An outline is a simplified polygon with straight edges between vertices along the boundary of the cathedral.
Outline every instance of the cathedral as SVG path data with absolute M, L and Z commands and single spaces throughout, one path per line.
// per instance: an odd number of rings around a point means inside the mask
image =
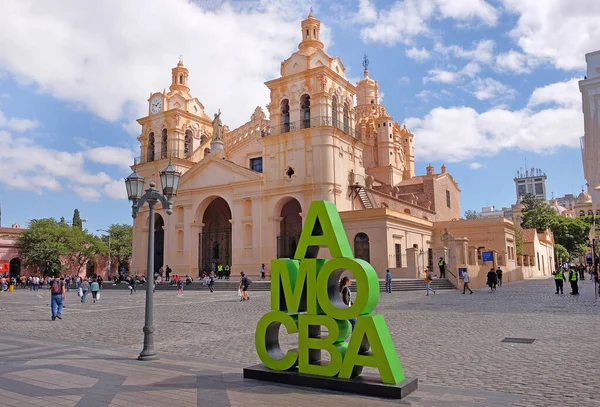
M 415 175 L 413 134 L 391 116 L 380 102 L 378 82 L 369 76 L 368 61 L 364 63 L 364 78 L 354 85 L 344 78 L 345 68 L 340 58 L 328 55 L 320 38 L 320 22 L 311 13 L 301 24 L 301 41 L 296 52 L 281 63 L 281 76 L 265 83 L 270 91 L 270 101 L 265 110 L 257 106 L 247 122 L 234 130 L 221 123 L 221 110 L 211 118 L 206 114 L 204 105 L 192 95 L 188 84 L 189 72 L 181 60 L 173 70 L 169 90 L 150 94 L 147 116 L 138 120 L 141 127 L 140 144 L 141 154 L 132 167 L 149 182 L 159 182 L 158 174 L 170 161 L 182 174 L 171 216 L 158 206 L 155 221 L 155 268 L 170 265 L 174 274 L 196 276 L 229 264 L 235 276 L 241 271 L 257 276 L 263 263 L 269 275 L 271 259 L 293 257 L 307 210 L 312 200 L 329 200 L 337 206 L 355 257 L 370 261 L 381 277 L 389 268 L 396 277 L 418 277 L 427 265 L 437 264 L 432 247 L 434 223 L 460 219 L 460 189 L 443 165 L 438 173 L 430 164 L 423 175 Z M 134 221 L 132 272 L 145 274 L 149 220 L 147 206 Z M 223 119 L 228 114 L 224 106 Z

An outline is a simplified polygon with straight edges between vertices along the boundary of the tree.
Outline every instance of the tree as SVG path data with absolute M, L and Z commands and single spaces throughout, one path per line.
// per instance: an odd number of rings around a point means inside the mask
M 64 217 L 61 217 L 59 223 L 62 224 L 66 224 L 66 221 Z
M 523 234 L 522 229 L 519 225 L 515 224 L 515 238 L 516 254 L 519 255 L 523 255 L 524 253 L 524 249 Z
M 551 224 L 554 219 L 559 216 L 544 200 L 534 200 L 529 209 L 524 210 L 522 226 L 525 229 L 535 228 L 539 234 L 543 232 L 552 225 Z M 527 208 L 529 204 L 522 203 Z
M 110 235 L 110 249 L 111 259 L 116 260 L 119 269 L 124 267 L 128 269 L 132 254 L 132 237 L 133 233 L 132 226 L 127 224 L 112 224 L 109 228 L 109 234 L 102 237 L 103 242 L 108 245 L 108 238 Z
M 80 215 L 80 213 L 78 209 L 75 209 L 74 212 L 72 222 L 72 227 L 82 229 L 82 221 Z
M 476 211 L 472 210 L 466 210 L 464 214 L 464 218 L 468 220 L 471 219 L 479 219 L 480 217 L 480 216 Z
M 555 247 L 557 262 L 558 264 L 562 264 L 568 262 L 570 262 L 571 258 L 570 254 L 569 256 L 569 251 L 563 246 L 557 243 L 556 242 Z
M 526 193 L 521 199 L 521 203 L 524 207 L 523 212 L 526 212 L 534 208 L 536 202 L 545 202 L 541 200 L 537 200 L 533 194 L 531 193 Z
M 70 230 L 67 224 L 59 224 L 53 219 L 42 219 L 38 220 L 34 219 L 29 223 L 29 227 L 20 234 L 18 241 L 20 256 L 26 266 L 33 268 L 38 274 L 47 275 L 55 275 L 61 272 L 63 268 L 61 260 L 63 256 L 68 255 L 67 235 Z
M 103 241 L 97 237 L 77 227 L 74 227 L 69 229 L 66 242 L 68 254 L 66 260 L 69 264 L 71 266 L 77 269 L 77 274 L 79 274 L 87 263 L 95 261 L 96 256 L 106 255 L 107 251 L 107 248 Z

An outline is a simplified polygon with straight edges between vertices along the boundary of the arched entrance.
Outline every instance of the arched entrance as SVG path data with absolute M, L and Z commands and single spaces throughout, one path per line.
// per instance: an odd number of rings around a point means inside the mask
M 370 262 L 370 243 L 368 235 L 362 232 L 356 235 L 354 239 L 354 257 Z
M 231 266 L 232 248 L 232 236 L 231 238 L 232 226 L 230 222 L 232 218 L 230 207 L 227 202 L 222 198 L 218 197 L 211 202 L 206 209 L 203 215 L 202 222 L 204 226 L 202 231 L 199 235 L 199 271 L 215 271 L 219 265 L 225 266 L 227 265 Z
M 295 199 L 291 199 L 282 207 L 280 215 L 282 219 L 280 222 L 280 232 L 277 238 L 277 258 L 293 258 L 296 250 L 297 245 L 302 229 L 302 219 L 300 215 L 302 211 L 300 203 Z
M 21 270 L 21 262 L 19 258 L 14 258 L 10 261 L 9 265 L 9 269 L 10 277 L 16 277 L 20 276 Z
M 155 214 L 154 242 L 154 271 L 156 272 L 163 266 L 164 260 L 164 221 L 163 217 L 159 214 Z

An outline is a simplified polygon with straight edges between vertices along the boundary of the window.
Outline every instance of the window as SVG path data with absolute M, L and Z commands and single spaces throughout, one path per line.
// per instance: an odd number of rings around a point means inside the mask
M 190 156 L 192 152 L 192 134 L 190 130 L 186 130 L 185 134 L 184 147 L 184 154 L 186 158 Z
M 588 210 L 588 215 L 592 215 L 593 217 L 593 211 L 592 210 Z
M 155 133 L 151 132 L 148 137 L 147 158 L 148 163 L 149 162 L 154 161 L 155 147 L 155 139 L 154 134 Z
M 183 84 L 183 75 L 180 75 L 179 78 L 179 84 Z
M 542 183 L 536 183 L 535 186 L 535 194 L 538 195 L 543 195 L 544 192 L 543 185 Z
M 370 247 L 369 238 L 367 234 L 361 232 L 356 235 L 354 239 L 354 254 L 355 258 L 359 258 L 368 262 L 370 262 Z
M 334 95 L 332 98 L 332 125 L 335 127 L 339 126 L 338 125 L 338 114 L 337 97 Z
M 290 131 L 290 125 L 289 100 L 285 99 L 281 101 L 281 133 L 285 133 Z
M 301 128 L 309 128 L 310 126 L 310 96 L 307 94 L 303 94 L 300 100 L 301 116 Z
M 580 218 L 581 217 L 585 216 L 585 213 L 582 209 L 579 213 Z
M 255 158 L 251 158 L 250 161 L 250 169 L 253 171 L 261 173 L 263 172 L 263 161 L 262 157 L 257 157 Z
M 450 208 L 451 208 L 451 202 L 450 191 L 446 190 L 446 199 L 447 207 Z
M 167 158 L 167 144 L 168 142 L 167 129 L 163 129 L 162 131 L 161 148 L 161 158 Z
M 401 250 L 401 244 L 395 244 L 395 258 L 396 268 L 400 268 L 402 267 Z
M 343 119 L 344 131 L 345 133 L 349 133 L 349 108 L 348 103 L 344 103 L 343 112 Z
M 519 184 L 518 187 L 518 196 L 520 197 L 525 195 L 526 193 L 526 188 L 525 184 Z

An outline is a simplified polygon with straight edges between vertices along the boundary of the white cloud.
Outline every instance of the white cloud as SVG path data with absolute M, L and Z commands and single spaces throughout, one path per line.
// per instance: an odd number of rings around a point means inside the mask
M 504 150 L 515 149 L 540 153 L 553 151 L 562 146 L 577 147 L 583 131 L 583 119 L 579 107 L 573 101 L 579 92 L 575 79 L 564 83 L 553 84 L 533 91 L 529 106 L 520 110 L 509 110 L 504 107 L 496 108 L 480 113 L 470 107 L 459 106 L 448 108 L 439 107 L 432 110 L 423 118 L 410 118 L 405 121 L 415 135 L 415 154 L 425 160 L 441 160 L 452 162 L 471 160 L 478 156 L 492 156 Z M 540 110 L 532 109 L 546 103 L 551 103 L 555 106 Z M 570 95 L 558 95 L 562 91 Z
M 114 199 L 123 199 L 123 200 L 127 199 L 127 195 L 124 180 L 113 180 L 105 185 L 103 189 L 104 194 Z
M 85 151 L 85 156 L 90 160 L 98 163 L 119 166 L 125 169 L 129 169 L 134 160 L 135 153 L 129 149 L 109 146 L 99 147 Z
M 492 26 L 496 24 L 498 17 L 498 11 L 484 0 L 399 0 L 395 2 L 388 8 L 377 11 L 372 2 L 367 0 L 362 0 L 359 4 L 359 10 L 354 19 L 358 23 L 366 23 L 366 27 L 361 30 L 361 36 L 364 41 L 381 42 L 392 46 L 398 42 L 410 44 L 415 37 L 429 32 L 428 21 L 437 17 L 454 19 L 458 21 L 477 21 Z
M 88 151 L 68 152 L 47 148 L 34 143 L 29 137 L 14 138 L 9 132 L 0 130 L 0 183 L 12 188 L 32 191 L 40 193 L 45 190 L 56 191 L 65 190 L 64 185 L 66 185 L 84 200 L 97 200 L 100 196 L 100 192 L 108 186 L 113 184 L 113 179 L 104 172 L 92 173 L 85 170 L 85 158 L 89 156 L 93 160 L 99 162 L 106 157 L 116 157 L 118 153 L 106 155 L 102 152 L 111 151 L 117 152 L 121 149 L 110 147 L 102 147 Z M 116 160 L 109 162 L 107 158 L 104 163 L 109 164 L 122 165 Z M 120 199 L 116 194 L 108 195 Z
M 430 52 L 427 49 L 423 48 L 419 49 L 415 47 L 410 48 L 405 51 L 406 56 L 417 61 L 421 62 L 426 60 L 430 58 L 431 56 Z
M 75 0 L 40 1 L 5 0 L 0 3 L 0 65 L 20 81 L 35 83 L 41 91 L 84 107 L 104 119 L 125 123 L 146 114 L 148 93 L 168 88 L 171 82 L 171 70 L 180 54 L 184 54 L 184 62 L 190 70 L 190 85 L 192 92 L 206 106 L 209 116 L 220 107 L 224 123 L 233 128 L 247 121 L 257 105 L 268 103 L 269 92 L 263 82 L 279 77 L 280 63 L 293 52 L 300 40 L 299 23 L 308 9 L 306 2 L 274 1 L 224 3 L 208 11 L 201 8 L 205 3 L 182 0 L 109 0 L 98 2 L 83 2 Z
M 405 85 L 410 83 L 410 78 L 407 76 L 403 76 L 398 79 L 400 80 L 398 80 L 401 85 Z
M 433 69 L 428 72 L 428 77 L 424 77 L 424 83 L 431 82 L 435 82 L 449 84 L 455 83 L 460 77 L 460 73 L 444 70 L 437 69 Z
M 503 0 L 503 4 L 506 10 L 519 16 L 516 27 L 510 32 L 511 36 L 524 52 L 528 60 L 542 60 L 553 64 L 556 68 L 568 70 L 585 68 L 584 54 L 597 50 L 600 36 L 600 25 L 597 20 L 600 13 L 600 3 L 596 0 L 543 0 Z
M 472 92 L 475 97 L 480 100 L 486 100 L 502 98 L 513 98 L 516 92 L 511 88 L 492 78 L 477 78 L 472 82 L 473 88 Z
M 501 71 L 506 71 L 519 74 L 531 72 L 538 64 L 537 60 L 522 53 L 512 50 L 495 56 L 495 69 Z
M 455 45 L 446 46 L 441 43 L 436 43 L 434 47 L 436 52 L 445 55 L 452 55 L 456 57 L 488 64 L 492 62 L 493 60 L 495 45 L 495 41 L 486 39 L 483 39 L 476 43 L 472 49 L 464 49 L 463 47 Z
M 480 169 L 485 167 L 485 165 L 481 163 L 477 162 L 471 162 L 473 163 L 469 163 L 468 166 L 469 168 L 475 170 Z
M 33 120 L 22 118 L 7 118 L 4 113 L 0 110 L 0 128 L 7 128 L 14 131 L 20 132 L 24 132 L 35 128 L 39 126 L 38 122 Z

